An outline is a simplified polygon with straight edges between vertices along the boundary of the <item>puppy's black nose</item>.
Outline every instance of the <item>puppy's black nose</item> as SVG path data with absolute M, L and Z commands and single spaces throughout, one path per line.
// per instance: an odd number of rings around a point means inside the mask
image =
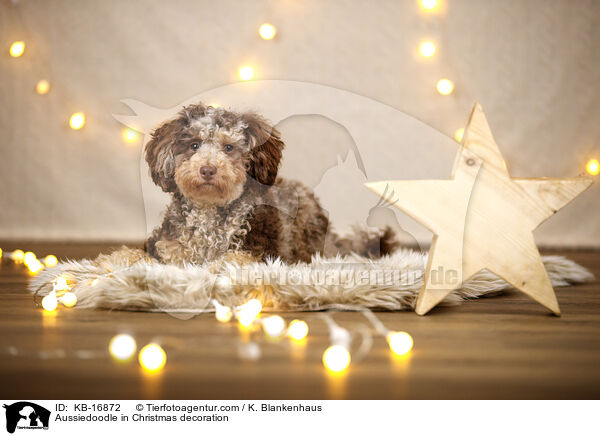
M 208 180 L 212 179 L 215 175 L 217 171 L 216 167 L 212 166 L 202 166 L 200 169 L 200 174 L 203 179 Z

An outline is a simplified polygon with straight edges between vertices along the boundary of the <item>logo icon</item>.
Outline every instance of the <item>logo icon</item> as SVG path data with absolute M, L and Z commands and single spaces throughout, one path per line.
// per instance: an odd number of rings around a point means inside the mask
M 9 433 L 14 433 L 16 429 L 48 429 L 51 412 L 43 407 L 31 402 L 22 401 L 7 405 L 2 405 L 6 410 L 6 428 Z

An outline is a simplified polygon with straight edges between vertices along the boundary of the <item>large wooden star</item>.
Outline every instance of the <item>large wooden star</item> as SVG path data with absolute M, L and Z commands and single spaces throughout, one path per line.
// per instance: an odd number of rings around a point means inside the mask
M 415 309 L 419 315 L 425 314 L 465 281 L 484 268 L 491 271 L 556 314 L 560 314 L 558 302 L 533 237 L 532 231 L 590 186 L 592 182 L 589 178 L 511 178 L 480 104 L 475 104 L 466 128 L 451 179 L 443 180 L 385 181 L 366 183 L 367 187 L 388 200 L 393 192 L 394 205 L 434 232 L 423 282 Z

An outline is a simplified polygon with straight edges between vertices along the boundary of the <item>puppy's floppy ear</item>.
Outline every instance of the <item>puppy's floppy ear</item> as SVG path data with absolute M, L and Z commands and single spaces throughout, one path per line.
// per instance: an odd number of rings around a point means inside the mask
M 152 132 L 152 138 L 147 144 L 145 148 L 145 159 L 149 166 L 152 179 L 154 183 L 166 192 L 175 192 L 177 188 L 174 178 L 176 165 L 175 160 L 175 152 L 174 147 L 177 137 L 177 135 L 186 124 L 186 117 L 180 116 L 173 120 L 166 122 Z
M 273 127 L 262 117 L 254 113 L 246 113 L 242 115 L 243 122 L 247 124 L 246 133 L 248 137 L 250 150 L 249 152 L 248 175 L 264 185 L 271 185 L 275 182 L 277 175 L 284 145 L 280 138 L 280 133 Z

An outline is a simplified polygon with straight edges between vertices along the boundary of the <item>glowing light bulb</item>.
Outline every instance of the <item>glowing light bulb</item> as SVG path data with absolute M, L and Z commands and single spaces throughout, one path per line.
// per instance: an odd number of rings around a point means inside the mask
M 242 80 L 246 81 L 251 80 L 254 76 L 254 71 L 251 67 L 247 66 L 244 66 L 240 68 L 239 72 L 239 76 Z
M 247 327 L 251 326 L 256 318 L 260 313 L 262 309 L 262 305 L 258 299 L 252 299 L 242 306 L 239 310 L 237 314 L 238 321 L 243 327 Z
M 411 335 L 405 332 L 391 332 L 387 334 L 386 338 L 391 350 L 397 355 L 404 355 L 408 353 L 412 348 L 414 343 Z
M 46 80 L 41 80 L 37 82 L 36 87 L 36 92 L 41 95 L 44 95 L 48 93 L 50 89 L 50 85 L 48 81 Z
M 136 141 L 138 137 L 138 133 L 134 130 L 130 128 L 125 128 L 122 134 L 123 138 L 126 142 L 131 143 Z
M 454 86 L 453 82 L 448 79 L 440 79 L 437 83 L 437 89 L 439 93 L 443 95 L 447 95 L 451 94 L 454 88 Z
M 24 41 L 14 41 L 10 47 L 9 51 L 11 56 L 17 58 L 15 57 L 20 57 L 24 52 L 25 48 L 25 44 Z
M 325 367 L 329 370 L 333 372 L 340 372 L 344 370 L 349 366 L 351 359 L 350 353 L 346 347 L 339 345 L 333 345 L 326 349 L 323 355 L 323 362 Z
M 224 306 L 218 306 L 215 311 L 215 315 L 216 319 L 220 322 L 225 323 L 229 322 L 232 318 L 233 314 L 231 308 Z
M 259 29 L 259 33 L 262 39 L 266 40 L 270 40 L 275 36 L 276 32 L 276 28 L 272 25 L 268 23 L 264 23 L 266 24 L 261 25 Z
M 61 300 L 62 304 L 66 307 L 70 308 L 75 306 L 77 302 L 77 296 L 72 292 L 66 292 L 62 295 Z
M 70 290 L 70 288 L 65 277 L 60 276 L 56 278 L 54 286 L 54 289 L 58 291 L 66 291 Z
M 587 162 L 586 169 L 589 174 L 594 176 L 599 174 L 600 172 L 600 164 L 598 160 L 596 159 L 592 159 Z
M 438 1 L 436 0 L 420 0 L 421 7 L 425 10 L 428 11 L 433 11 L 437 9 L 438 5 Z
M 85 124 L 85 116 L 82 112 L 78 112 L 71 115 L 70 119 L 69 124 L 72 129 L 77 130 L 81 129 Z
M 36 274 L 44 268 L 44 265 L 37 259 L 33 259 L 33 260 L 26 264 L 26 265 L 32 274 Z
M 147 345 L 140 350 L 139 357 L 139 362 L 142 367 L 146 370 L 150 372 L 157 372 L 161 370 L 166 364 L 167 358 L 166 354 L 162 347 L 157 344 L 152 343 Z
M 44 263 L 46 266 L 47 267 L 51 268 L 57 265 L 58 261 L 55 255 L 47 255 L 44 259 Z
M 263 320 L 263 328 L 267 336 L 273 338 L 277 338 L 283 335 L 286 326 L 285 321 L 281 316 L 277 315 L 273 315 L 268 317 Z
M 457 142 L 462 143 L 462 141 L 464 134 L 464 128 L 460 128 L 455 131 L 455 135 L 454 135 Z
M 117 360 L 121 361 L 125 361 L 131 358 L 135 352 L 137 348 L 137 344 L 133 337 L 127 334 L 119 334 L 112 338 L 109 344 L 109 351 L 112 356 Z
M 436 50 L 436 49 L 435 45 L 431 42 L 423 42 L 420 46 L 420 51 L 423 57 L 430 57 L 434 55 Z
M 3 251 L 0 247 L 0 262 L 3 256 Z
M 36 255 L 32 252 L 29 251 L 24 254 L 24 261 L 25 265 L 27 265 L 32 262 L 36 260 L 37 260 Z
M 294 320 L 289 324 L 288 331 L 288 336 L 295 340 L 299 341 L 303 339 L 307 336 L 309 329 L 307 323 L 301 320 Z
M 22 263 L 24 259 L 24 252 L 18 248 L 11 253 L 11 257 L 14 262 L 17 263 Z
M 56 297 L 54 293 L 52 293 L 47 295 L 43 298 L 41 303 L 44 310 L 48 312 L 52 312 L 53 311 L 57 308 L 58 302 Z

